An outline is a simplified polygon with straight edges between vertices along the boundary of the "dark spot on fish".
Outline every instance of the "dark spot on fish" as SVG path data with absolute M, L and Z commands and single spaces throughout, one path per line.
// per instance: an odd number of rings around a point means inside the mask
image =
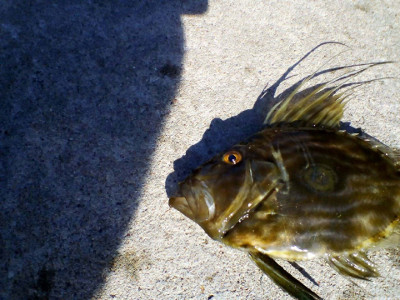
M 338 180 L 336 172 L 328 166 L 321 164 L 313 164 L 303 169 L 302 174 L 303 183 L 308 187 L 318 192 L 329 192 L 334 190 Z
M 214 295 L 209 295 L 207 299 L 208 300 L 215 298 L 214 297 Z
M 181 72 L 181 68 L 178 66 L 174 65 L 170 63 L 167 63 L 161 67 L 159 71 L 161 75 L 170 77 L 171 78 L 175 78 L 179 76 Z

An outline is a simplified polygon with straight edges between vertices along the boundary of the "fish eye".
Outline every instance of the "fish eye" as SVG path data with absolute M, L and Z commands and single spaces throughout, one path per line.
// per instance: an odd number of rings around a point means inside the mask
M 239 152 L 235 151 L 229 151 L 223 155 L 223 160 L 224 162 L 229 164 L 234 165 L 238 163 L 242 160 L 242 156 Z

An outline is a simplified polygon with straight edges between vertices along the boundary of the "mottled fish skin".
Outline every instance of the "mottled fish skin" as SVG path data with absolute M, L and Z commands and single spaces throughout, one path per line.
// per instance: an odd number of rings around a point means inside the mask
M 314 128 L 282 129 L 266 129 L 260 133 L 248 144 L 240 148 L 244 156 L 272 162 L 276 165 L 282 164 L 280 175 L 282 182 L 278 193 L 274 193 L 267 197 L 239 223 L 224 234 L 223 242 L 233 247 L 249 249 L 255 248 L 273 257 L 294 260 L 308 259 L 326 254 L 339 255 L 344 252 L 352 252 L 370 247 L 391 233 L 391 228 L 397 224 L 400 214 L 400 172 L 384 154 L 371 148 L 370 144 L 357 136 L 353 136 L 345 132 Z M 279 163 L 273 155 L 274 151 L 279 153 Z
M 333 268 L 344 275 L 362 279 L 380 275 L 364 251 L 378 247 L 399 246 L 400 240 L 400 161 L 399 151 L 390 148 L 364 133 L 352 134 L 339 129 L 346 97 L 344 93 L 338 93 L 343 83 L 329 88 L 326 83 L 299 97 L 299 89 L 314 76 L 312 75 L 304 80 L 291 94 L 276 105 L 266 117 L 265 128 L 248 140 L 232 147 L 226 152 L 215 157 L 194 171 L 179 187 L 179 196 L 171 198 L 169 204 L 200 225 L 210 237 L 231 247 L 247 251 L 254 262 L 279 286 L 298 299 L 319 299 L 321 298 L 280 267 L 272 258 L 278 258 L 293 261 L 324 257 Z M 348 79 L 382 62 L 362 65 L 363 69 L 345 74 L 342 78 Z M 330 82 L 340 82 L 340 78 Z

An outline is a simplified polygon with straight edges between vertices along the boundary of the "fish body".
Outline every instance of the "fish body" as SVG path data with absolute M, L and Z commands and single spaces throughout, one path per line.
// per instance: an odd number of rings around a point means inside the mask
M 223 230 L 222 241 L 230 246 L 245 249 L 256 249 L 273 257 L 291 260 L 302 260 L 327 255 L 340 255 L 366 249 L 375 245 L 381 240 L 387 238 L 397 224 L 400 214 L 400 171 L 381 150 L 371 148 L 370 143 L 359 137 L 338 131 L 314 128 L 286 128 L 282 129 L 266 129 L 258 134 L 249 144 L 233 148 L 251 160 L 247 174 L 253 173 L 253 185 L 257 186 L 257 192 L 262 195 L 268 195 L 255 205 L 250 197 L 243 200 L 242 207 L 257 206 L 248 211 L 237 211 L 242 215 L 240 222 Z M 274 175 L 266 178 L 254 179 L 256 170 L 266 168 L 266 162 L 273 165 L 269 173 Z
M 345 95 L 338 92 L 338 86 L 329 87 L 322 85 L 300 97 L 298 101 L 294 101 L 302 84 L 276 106 L 266 118 L 265 128 L 247 140 L 234 146 L 226 152 L 218 155 L 192 173 L 179 187 L 179 196 L 170 199 L 170 205 L 200 225 L 210 237 L 234 248 L 247 251 L 256 264 L 280 286 L 298 299 L 320 299 L 317 295 L 280 267 L 273 259 L 277 258 L 292 261 L 306 260 L 323 256 L 334 269 L 346 275 L 362 279 L 380 275 L 365 253 L 369 249 L 398 245 L 399 239 L 400 201 L 400 163 L 398 152 L 363 133 L 352 134 L 340 129 L 338 122 L 342 119 Z

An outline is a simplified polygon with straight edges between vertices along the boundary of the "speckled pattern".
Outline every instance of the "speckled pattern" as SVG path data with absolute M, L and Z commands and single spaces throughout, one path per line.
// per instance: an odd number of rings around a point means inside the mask
M 242 253 L 222 246 L 209 239 L 200 228 L 169 207 L 166 190 L 172 194 L 174 184 L 194 167 L 256 129 L 260 111 L 270 106 L 252 108 L 266 86 L 270 87 L 305 54 L 318 44 L 332 40 L 344 42 L 353 48 L 331 64 L 341 64 L 393 59 L 400 61 L 400 3 L 395 0 L 384 1 L 250 1 L 215 0 L 129 1 L 40 1 L 3 0 L 0 5 L 0 211 L 0 299 L 284 299 L 289 297 L 277 287 Z M 304 278 L 303 282 L 326 299 L 374 299 L 379 296 L 393 299 L 400 294 L 400 267 L 398 250 L 385 250 L 370 256 L 378 265 L 382 277 L 371 282 L 357 282 L 360 288 L 335 273 L 322 260 L 300 263 L 320 286 Z M 389 145 L 400 147 L 400 80 L 389 80 L 363 87 L 349 104 L 343 118 Z M 294 69 L 289 80 L 280 82 L 278 94 L 304 75 L 312 73 L 330 57 L 344 48 L 324 45 Z M 365 77 L 399 76 L 398 65 L 390 65 L 370 71 Z M 299 278 L 298 271 L 283 264 Z

